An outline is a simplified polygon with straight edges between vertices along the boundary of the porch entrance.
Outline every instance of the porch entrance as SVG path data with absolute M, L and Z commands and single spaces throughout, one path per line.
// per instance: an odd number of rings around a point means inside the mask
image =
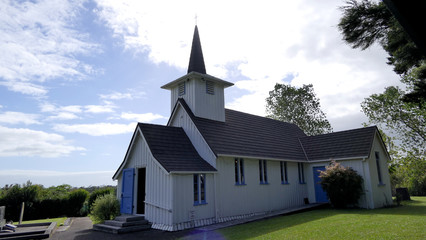
M 138 176 L 137 195 L 137 214 L 145 214 L 145 203 L 144 205 L 146 190 L 146 186 L 145 188 L 146 180 L 146 168 L 139 168 L 138 171 Z
M 321 179 L 319 178 L 320 172 L 325 170 L 325 166 L 319 166 L 317 167 L 313 167 L 314 185 L 315 189 L 315 193 L 316 203 L 323 203 L 328 202 L 328 198 L 326 193 L 322 188 L 320 183 Z

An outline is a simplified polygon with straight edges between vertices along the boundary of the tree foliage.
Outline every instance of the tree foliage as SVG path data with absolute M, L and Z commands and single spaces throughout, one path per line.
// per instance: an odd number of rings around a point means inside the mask
M 426 128 L 426 106 L 419 106 L 418 104 L 403 102 L 402 98 L 405 92 L 397 87 L 388 87 L 383 94 L 374 94 L 364 100 L 365 101 L 361 104 L 362 110 L 366 115 L 371 123 L 379 125 L 383 129 L 387 130 L 396 136 L 402 142 L 403 146 L 406 151 L 417 151 L 424 154 L 425 152 Z
M 343 14 L 338 25 L 339 30 L 342 34 L 345 41 L 354 48 L 360 48 L 364 50 L 368 48 L 376 42 L 380 44 L 389 55 L 388 60 L 388 64 L 393 65 L 395 72 L 403 77 L 409 74 L 414 74 L 415 81 L 410 93 L 408 93 L 404 96 L 403 100 L 407 102 L 422 103 L 426 102 L 426 58 L 410 38 L 396 19 L 382 1 L 376 2 L 365 0 L 360 1 L 354 0 L 346 1 L 346 6 L 341 7 Z
M 75 188 L 65 184 L 53 187 L 45 188 L 41 185 L 33 184 L 29 181 L 23 185 L 17 184 L 6 185 L 2 188 L 0 188 L 0 206 L 6 206 L 5 218 L 8 220 L 18 221 L 22 202 L 25 202 L 24 220 L 28 220 L 44 218 L 51 218 L 63 216 L 86 216 L 88 209 L 87 199 L 89 195 L 88 191 L 83 188 Z M 100 191 L 107 188 L 107 192 L 115 193 L 115 188 L 111 186 L 104 186 L 102 187 L 88 187 L 87 189 L 92 191 L 96 189 Z
M 266 100 L 267 104 L 266 109 L 267 113 L 267 117 L 278 120 L 295 124 L 301 128 L 307 135 L 317 135 L 332 132 L 332 128 L 324 113 L 320 108 L 320 103 L 314 92 L 313 86 L 312 84 L 304 85 L 300 88 L 293 87 L 289 85 L 281 84 L 277 83 L 272 91 L 269 92 L 269 96 Z
M 378 125 L 382 129 L 386 130 L 390 133 L 391 137 L 382 133 L 388 150 L 392 159 L 390 166 L 391 181 L 394 187 L 407 187 L 411 195 L 426 195 L 426 146 L 425 142 L 426 138 L 426 102 L 422 105 L 402 101 L 405 92 L 397 87 L 387 87 L 384 93 L 372 95 L 361 104 L 362 110 L 368 118 L 370 123 Z M 403 80 L 409 85 L 411 81 L 408 77 Z M 393 144 L 397 142 L 400 144 Z
M 332 205 L 337 208 L 344 208 L 350 206 L 356 206 L 360 197 L 363 193 L 363 178 L 356 171 L 351 168 L 342 166 L 342 165 L 334 161 L 332 161 L 330 165 L 326 167 L 325 171 L 320 172 L 321 185 L 324 190 L 327 194 L 329 198 Z

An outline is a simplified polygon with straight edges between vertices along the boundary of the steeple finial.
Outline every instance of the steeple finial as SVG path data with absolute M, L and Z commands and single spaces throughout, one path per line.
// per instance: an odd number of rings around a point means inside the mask
M 195 27 L 193 38 L 192 47 L 191 51 L 189 64 L 187 73 L 193 72 L 194 71 L 199 73 L 206 74 L 206 72 L 203 55 L 201 45 L 197 24 Z

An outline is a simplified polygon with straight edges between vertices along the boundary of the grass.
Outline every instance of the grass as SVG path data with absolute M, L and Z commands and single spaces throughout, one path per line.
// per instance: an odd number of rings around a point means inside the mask
M 384 208 L 371 210 L 363 209 L 338 210 L 332 209 L 321 209 L 298 214 L 278 217 L 222 229 L 217 231 L 226 239 L 426 239 L 426 197 L 411 197 L 412 201 L 404 201 L 400 207 Z
M 27 221 L 23 221 L 22 224 L 38 223 L 53 222 L 57 222 L 57 226 L 59 226 L 63 225 L 64 221 L 68 218 L 66 217 L 61 217 L 59 218 L 43 219 L 33 220 Z

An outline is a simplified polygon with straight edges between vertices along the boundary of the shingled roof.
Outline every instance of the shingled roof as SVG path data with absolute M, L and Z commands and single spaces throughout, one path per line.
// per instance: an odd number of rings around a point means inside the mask
M 355 158 L 364 157 L 368 158 L 371 150 L 372 144 L 377 129 L 374 125 L 373 127 L 369 127 L 350 130 L 312 136 L 301 137 L 300 140 L 309 161 L 348 158 Z
M 306 136 L 304 132 L 296 125 L 245 113 L 228 109 L 225 109 L 225 122 L 216 121 L 198 117 L 194 115 L 186 103 L 184 99 L 178 100 L 188 113 L 214 153 L 218 155 L 243 156 L 301 161 L 306 160 L 303 150 L 297 138 Z
M 244 156 L 258 158 L 267 158 L 300 161 L 310 161 L 349 158 L 369 157 L 375 132 L 377 131 L 377 127 L 368 127 L 313 136 L 307 136 L 297 125 L 228 109 L 225 109 L 225 115 L 226 121 L 222 122 L 198 117 L 194 115 L 184 99 L 178 99 L 179 102 L 190 116 L 212 150 L 217 155 Z
M 169 172 L 177 172 L 181 171 L 188 172 L 197 171 L 195 172 L 213 171 L 217 170 L 204 160 L 197 152 L 182 128 L 150 124 L 138 123 L 138 126 L 146 140 L 147 143 L 155 159 Z

